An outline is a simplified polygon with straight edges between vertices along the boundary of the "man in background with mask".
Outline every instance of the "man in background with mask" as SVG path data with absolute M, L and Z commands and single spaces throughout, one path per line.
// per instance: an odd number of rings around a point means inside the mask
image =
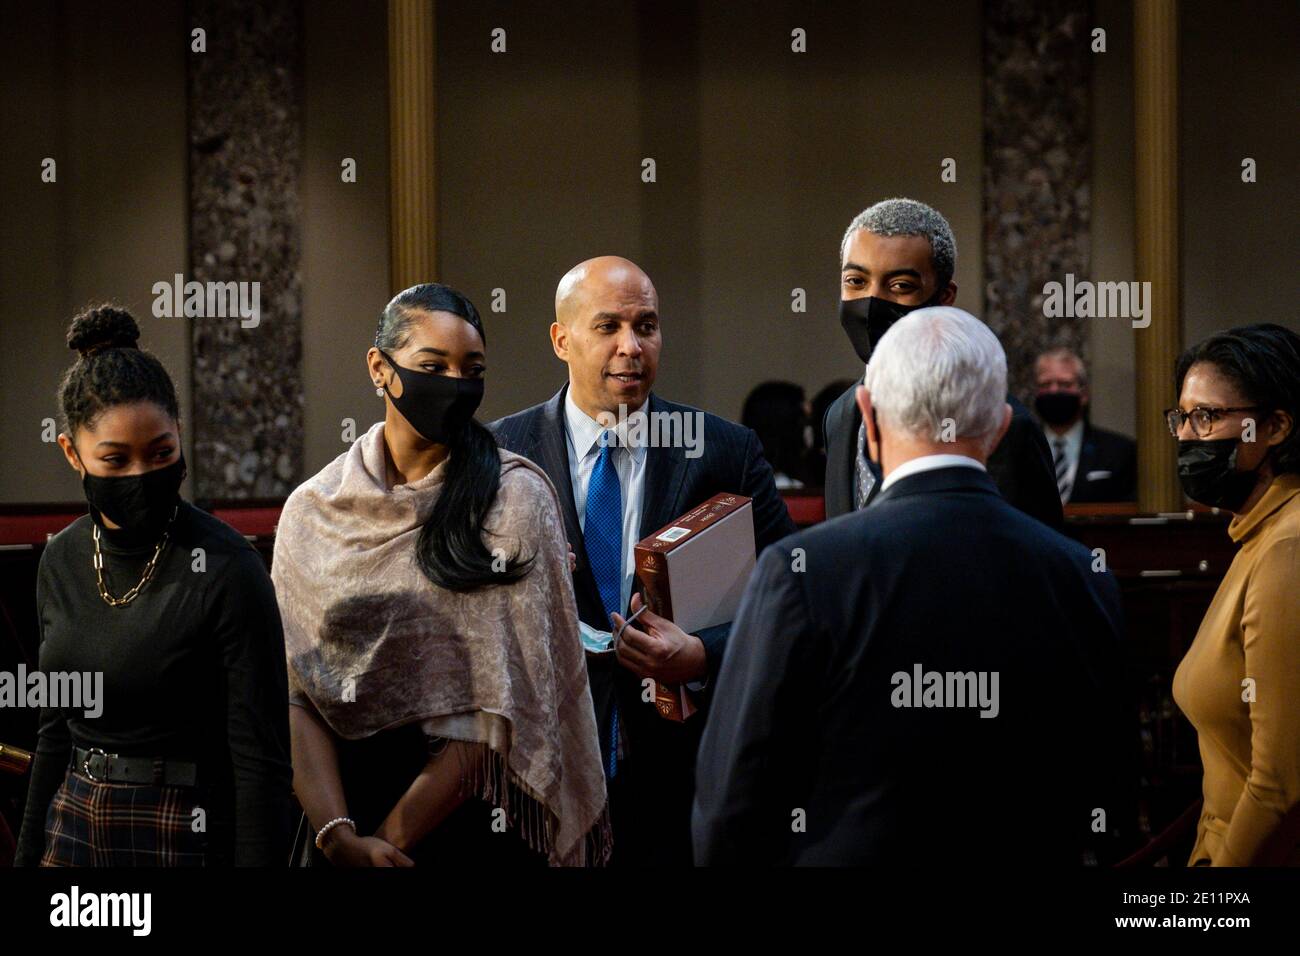
M 930 207 L 913 199 L 898 198 L 881 201 L 854 217 L 842 240 L 840 321 L 858 357 L 867 364 L 876 342 L 897 319 L 923 306 L 952 304 L 956 298 L 955 267 L 955 241 L 946 218 Z M 1006 434 L 986 464 L 1002 495 L 1015 507 L 1056 529 L 1064 523 L 1046 441 L 1028 410 L 1012 396 L 1006 397 L 1014 413 Z M 826 515 L 829 519 L 870 505 L 881 484 L 879 466 L 868 459 L 863 423 L 854 396 L 860 379 L 831 405 L 826 414 L 827 462 L 825 484 Z
M 1035 409 L 1051 451 L 1056 481 L 1062 503 L 1134 501 L 1136 497 L 1136 444 L 1131 438 L 1092 425 L 1087 416 L 1089 400 L 1086 368 L 1079 356 L 1064 347 L 1047 350 L 1038 357 L 1035 364 L 1036 386 Z

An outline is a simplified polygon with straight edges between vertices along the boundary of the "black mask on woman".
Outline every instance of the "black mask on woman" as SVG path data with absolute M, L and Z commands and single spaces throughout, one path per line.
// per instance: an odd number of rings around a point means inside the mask
M 416 371 L 399 366 L 382 348 L 380 353 L 388 362 L 403 385 L 402 395 L 395 398 L 385 385 L 385 391 L 397 410 L 422 437 L 435 444 L 446 444 L 459 435 L 480 405 L 484 392 L 484 380 L 480 378 L 460 378 Z
M 920 305 L 907 305 L 876 297 L 865 297 L 852 299 L 841 299 L 839 307 L 840 322 L 851 342 L 856 353 L 863 363 L 868 363 L 875 346 L 893 324 L 911 312 L 935 304 L 934 300 Z
M 1251 494 L 1258 480 L 1258 470 L 1236 471 L 1237 454 L 1240 442 L 1239 437 L 1213 440 L 1179 440 L 1178 445 L 1178 475 L 1183 490 L 1188 498 L 1208 506 L 1222 508 L 1236 512 Z
M 157 537 L 171 520 L 179 500 L 179 490 L 186 473 L 185 459 L 182 454 L 171 464 L 142 474 L 121 476 L 95 476 L 85 471 L 82 481 L 84 493 L 91 508 L 92 518 L 102 525 L 102 518 L 106 517 L 132 536 Z

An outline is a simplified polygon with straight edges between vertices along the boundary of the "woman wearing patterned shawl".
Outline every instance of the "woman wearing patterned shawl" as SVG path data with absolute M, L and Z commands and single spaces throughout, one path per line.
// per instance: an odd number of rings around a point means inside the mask
M 591 865 L 606 862 L 609 847 L 606 795 L 558 499 L 547 476 L 531 461 L 498 448 L 489 431 L 471 418 L 483 394 L 485 334 L 477 310 L 464 296 L 442 285 L 425 283 L 400 293 L 385 307 L 368 359 L 369 375 L 385 403 L 385 418 L 288 498 L 279 523 L 273 566 L 288 659 L 294 786 L 318 852 L 303 855 L 339 866 Z

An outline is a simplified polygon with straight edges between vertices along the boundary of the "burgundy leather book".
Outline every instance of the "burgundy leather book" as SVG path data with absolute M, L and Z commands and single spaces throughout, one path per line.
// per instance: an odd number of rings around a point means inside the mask
M 639 542 L 635 548 L 636 573 L 645 602 L 653 613 L 671 620 L 685 632 L 692 633 L 733 620 L 756 559 L 751 499 L 740 494 L 717 494 Z M 662 717 L 682 722 L 696 710 L 687 687 L 656 682 L 655 703 Z

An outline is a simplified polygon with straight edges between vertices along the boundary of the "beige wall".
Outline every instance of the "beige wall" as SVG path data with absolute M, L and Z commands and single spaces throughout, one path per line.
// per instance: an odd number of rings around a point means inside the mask
M 518 12 L 509 4 L 439 4 L 438 23 L 439 278 L 468 295 L 482 313 L 487 335 L 487 389 L 480 416 L 485 421 L 548 398 L 565 378 L 564 367 L 551 352 L 548 336 L 556 281 L 571 265 L 590 256 L 611 253 L 644 259 L 640 213 L 640 139 L 637 121 L 638 44 L 631 3 L 554 4 L 544 17 Z M 494 27 L 506 29 L 507 53 L 489 53 L 489 35 Z M 505 290 L 506 312 L 490 311 L 492 289 Z M 671 302 L 672 285 L 661 276 L 660 297 Z M 672 337 L 672 320 L 665 313 L 665 335 Z M 675 173 L 661 170 L 660 189 Z
M 379 312 L 389 296 L 386 21 L 368 0 L 322 0 L 304 4 L 304 160 L 302 170 L 302 333 L 304 404 L 304 477 L 314 473 L 344 451 L 342 420 L 354 419 L 357 435 L 382 417 L 382 403 L 370 387 L 363 359 L 373 337 Z M 357 161 L 356 183 L 343 183 L 341 163 L 346 157 Z
M 1190 344 L 1216 331 L 1236 325 L 1269 321 L 1300 331 L 1300 271 L 1296 266 L 1300 192 L 1296 178 L 1300 165 L 1297 92 L 1300 86 L 1300 8 L 1296 4 L 1257 0 L 1229 5 L 1201 0 L 1180 2 L 1182 51 L 1182 289 L 1185 341 Z M 1241 160 L 1247 156 L 1258 160 L 1258 182 L 1249 185 L 1241 181 Z
M 951 4 L 943 30 L 916 4 L 873 22 L 868 46 L 827 7 L 779 1 L 748 6 L 743 19 L 721 6 L 616 3 L 555 4 L 541 19 L 510 3 L 439 4 L 439 278 L 463 289 L 482 309 L 489 336 L 489 387 L 482 414 L 488 419 L 548 398 L 566 376 L 546 342 L 555 281 L 572 263 L 591 255 L 618 251 L 642 262 L 659 286 L 666 346 L 658 386 L 662 394 L 737 418 L 746 390 L 765 378 L 788 378 L 812 391 L 858 368 L 835 318 L 838 239 L 853 213 L 883 195 L 909 194 L 938 206 L 952 221 L 959 243 L 958 305 L 981 314 L 980 2 Z M 0 110 L 5 141 L 0 163 L 0 360 L 0 502 L 76 500 L 81 492 L 56 450 L 40 441 L 41 419 L 57 415 L 53 390 L 69 358 L 62 340 L 69 316 L 88 301 L 112 297 L 133 308 L 188 404 L 188 332 L 184 320 L 153 319 L 151 284 L 186 269 L 184 12 L 169 5 L 21 4 L 6 6 Z M 1184 308 L 1188 341 L 1231 322 L 1271 318 L 1295 325 L 1296 145 L 1284 115 L 1294 113 L 1296 16 L 1264 2 L 1231 19 L 1206 0 L 1183 4 Z M 306 468 L 313 473 L 342 451 L 341 420 L 366 428 L 381 412 L 361 365 L 379 309 L 388 298 L 386 21 L 367 0 L 304 4 L 303 357 Z M 1096 21 L 1108 29 L 1109 52 L 1094 59 L 1092 257 L 1097 279 L 1133 276 L 1131 5 L 1123 0 L 1096 0 Z M 1094 419 L 1131 433 L 1133 330 L 1098 324 L 1091 331 Z M 789 29 L 805 27 L 816 59 L 789 53 Z M 1240 184 L 1242 155 L 1259 159 L 1260 183 Z M 958 158 L 958 183 L 939 183 L 939 160 Z M 58 185 L 40 183 L 40 159 L 59 160 Z M 490 30 L 506 28 L 509 53 L 488 52 Z M 647 155 L 658 162 L 658 183 L 642 184 L 640 162 Z M 340 182 L 342 158 L 358 161 L 358 182 Z M 807 290 L 807 313 L 790 312 L 790 290 Z M 494 288 L 506 290 L 507 312 L 489 311 Z M 924 122 L 898 122 L 897 102 Z
M 1135 238 L 1133 116 L 1133 14 L 1130 0 L 1094 0 L 1093 25 L 1107 30 L 1107 51 L 1093 56 L 1091 133 L 1092 203 L 1091 274 L 1094 281 L 1131 281 L 1135 275 Z M 1091 417 L 1094 424 L 1133 436 L 1135 432 L 1134 335 L 1141 333 L 1123 319 L 1089 319 Z
M 648 17 L 632 2 L 560 5 L 540 21 L 503 4 L 442 4 L 439 13 L 440 278 L 466 292 L 485 312 L 489 338 L 489 385 L 483 413 L 490 418 L 548 398 L 567 377 L 546 339 L 555 283 L 569 266 L 589 256 L 616 252 L 638 260 L 653 278 L 661 299 L 664 345 L 657 392 L 735 418 L 752 385 L 774 376 L 800 382 L 811 395 L 831 380 L 861 371 L 837 322 L 839 238 L 852 216 L 874 200 L 904 193 L 933 203 L 948 215 L 959 238 L 959 303 L 980 314 L 980 3 L 952 3 L 944 31 L 919 6 L 905 7 L 871 25 L 870 56 L 864 55 L 860 33 L 846 34 L 835 10 L 794 3 L 749 5 L 742 17 L 725 5 L 699 4 L 698 20 L 667 4 Z M 804 27 L 817 58 L 790 52 L 790 29 Z M 487 36 L 497 25 L 507 30 L 508 53 L 490 54 Z M 486 313 L 491 288 L 507 290 L 507 314 Z M 940 183 L 941 159 L 959 158 L 958 183 Z M 658 182 L 644 185 L 638 178 L 642 157 L 656 159 Z M 807 312 L 791 313 L 791 289 L 807 290 Z M 923 103 L 924 126 L 896 121 Z M 692 45 L 698 45 L 698 78 L 686 75 Z M 926 35 L 927 57 L 915 56 L 915 37 Z
M 1300 87 L 1300 19 L 1294 6 L 1259 0 L 1228 7 L 1208 0 L 1185 0 L 1180 4 L 1181 214 L 1181 288 L 1184 344 L 1190 345 L 1216 331 L 1236 325 L 1270 320 L 1300 331 L 1300 275 L 1295 266 L 1300 197 L 1295 175 L 1300 155 L 1296 134 L 1296 89 Z M 1100 280 L 1134 279 L 1133 24 L 1132 4 L 1126 0 L 1094 0 L 1094 23 L 1107 29 L 1108 51 L 1093 58 L 1093 276 Z M 1135 423 L 1133 336 L 1144 334 L 1112 320 L 1094 320 L 1091 334 L 1094 421 L 1133 435 Z M 1241 160 L 1249 155 L 1258 161 L 1258 183 L 1241 182 Z M 1169 400 L 1176 401 L 1170 368 Z
M 870 43 L 864 48 L 865 24 L 846 32 L 842 5 L 757 4 L 739 30 L 734 10 L 722 5 L 703 4 L 701 110 L 700 317 L 706 366 L 696 392 L 678 398 L 738 419 L 745 394 L 763 379 L 786 379 L 802 385 L 809 398 L 834 379 L 861 375 L 862 368 L 838 322 L 840 239 L 852 217 L 878 199 L 906 195 L 932 204 L 950 220 L 958 245 L 958 305 L 979 316 L 983 313 L 981 198 L 982 163 L 980 3 L 946 4 L 943 30 L 936 30 L 932 11 L 920 4 L 895 5 L 888 16 L 870 20 Z M 790 30 L 807 29 L 809 55 L 790 53 Z M 791 312 L 791 289 L 807 290 L 807 313 Z M 940 182 L 943 158 L 957 159 L 957 182 Z M 916 37 L 925 36 L 926 55 L 917 56 Z
M 152 317 L 152 283 L 187 271 L 185 25 L 183 7 L 160 4 L 27 4 L 7 8 L 3 44 L 6 80 L 0 96 L 5 143 L 0 170 L 0 406 L 0 442 L 12 452 L 0 468 L 0 502 L 77 501 L 81 488 L 56 447 L 41 442 L 41 420 L 57 416 L 56 385 L 71 357 L 63 339 L 70 316 L 88 302 L 112 298 L 130 308 L 142 325 L 142 344 L 161 356 L 175 382 L 188 419 L 190 366 L 188 320 Z M 386 22 L 366 0 L 331 0 L 304 5 L 304 159 L 302 171 L 303 376 L 306 469 L 311 474 L 342 451 L 341 420 L 354 417 L 359 432 L 377 419 L 378 401 L 367 387 L 363 361 L 379 309 L 388 298 Z M 58 184 L 40 183 L 40 160 L 49 154 L 58 161 Z M 347 156 L 358 161 L 357 183 L 342 183 L 340 162 Z
M 182 5 L 6 2 L 0 34 L 0 137 L 0 449 L 0 502 L 80 500 L 81 487 L 56 445 L 42 442 L 42 420 L 57 417 L 56 385 L 73 356 L 64 343 L 68 321 L 83 306 L 110 298 L 130 308 L 142 328 L 142 345 L 158 354 L 171 373 L 187 420 L 189 392 L 189 332 L 187 320 L 152 317 L 152 284 L 186 270 L 185 54 Z M 56 159 L 57 182 L 43 183 L 39 175 L 44 157 Z

